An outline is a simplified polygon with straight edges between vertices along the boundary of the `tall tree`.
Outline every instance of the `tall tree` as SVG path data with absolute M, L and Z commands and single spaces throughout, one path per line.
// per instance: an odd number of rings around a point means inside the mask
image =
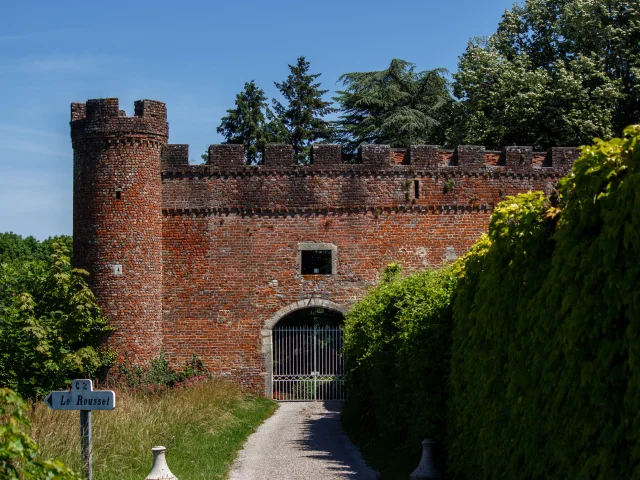
M 261 162 L 265 144 L 269 141 L 266 116 L 269 110 L 264 91 L 256 86 L 253 80 L 244 84 L 244 90 L 236 95 L 235 108 L 227 110 L 227 115 L 221 119 L 221 125 L 217 128 L 217 132 L 225 137 L 225 144 L 243 144 L 245 157 L 248 164 L 256 164 Z
M 337 137 L 345 146 L 347 151 L 354 152 L 361 143 L 389 144 L 393 147 L 404 147 L 414 144 L 434 144 L 443 142 L 442 123 L 445 106 L 452 102 L 444 70 L 416 71 L 415 64 L 399 59 L 393 59 L 387 69 L 379 71 L 346 73 L 339 78 L 345 87 L 335 98 L 344 112 L 337 122 Z
M 324 101 L 322 96 L 329 91 L 320 89 L 320 83 L 315 81 L 321 74 L 309 74 L 310 63 L 301 55 L 295 65 L 289 65 L 290 73 L 282 83 L 273 82 L 286 101 L 286 106 L 274 99 L 273 104 L 274 115 L 271 126 L 272 135 L 279 140 L 292 145 L 296 160 L 300 163 L 305 163 L 308 157 L 311 143 L 318 140 L 329 139 L 332 135 L 331 123 L 323 118 L 325 116 L 337 110 L 331 106 L 332 102 Z
M 511 144 L 532 144 L 540 149 L 555 145 L 577 145 L 590 142 L 594 136 L 608 137 L 621 133 L 624 126 L 639 121 L 640 115 L 640 6 L 636 0 L 528 0 L 505 12 L 495 34 L 488 38 L 471 40 L 460 60 L 459 70 L 454 76 L 454 93 L 461 101 L 462 114 L 459 122 L 450 132 L 460 132 L 460 141 L 496 147 Z
M 114 359 L 114 353 L 100 348 L 103 338 L 114 330 L 108 325 L 94 296 L 85 281 L 87 271 L 71 268 L 68 248 L 61 242 L 52 240 L 47 247 L 48 255 L 46 260 L 24 257 L 8 263 L 0 263 L 0 387 L 9 387 L 28 397 L 35 397 L 68 384 L 74 378 L 91 378 L 102 367 L 110 365 Z
M 52 252 L 51 248 L 54 243 L 61 243 L 67 248 L 69 252 L 72 252 L 72 245 L 73 241 L 71 236 L 64 235 L 60 236 L 50 237 L 45 240 L 40 242 L 32 236 L 23 237 L 12 232 L 0 233 L 0 263 L 8 263 L 23 262 L 37 260 L 47 260 Z

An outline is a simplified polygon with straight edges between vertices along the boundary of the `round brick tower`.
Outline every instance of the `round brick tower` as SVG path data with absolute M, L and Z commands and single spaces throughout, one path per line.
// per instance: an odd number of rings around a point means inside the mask
M 168 128 L 165 103 L 143 100 L 135 102 L 135 116 L 128 117 L 118 108 L 118 100 L 109 98 L 71 104 L 71 134 L 74 156 L 73 232 L 74 266 L 90 271 L 89 283 L 101 307 L 116 331 L 111 338 L 110 345 L 117 349 L 120 359 L 126 354 L 137 363 L 146 363 L 160 352 L 162 341 L 162 276 L 161 151 L 168 138 Z

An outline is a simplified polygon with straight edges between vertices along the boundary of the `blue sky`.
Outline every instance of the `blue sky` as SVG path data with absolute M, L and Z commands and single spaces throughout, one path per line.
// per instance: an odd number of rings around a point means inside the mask
M 421 70 L 444 67 L 454 73 L 469 38 L 493 34 L 504 10 L 511 7 L 512 0 L 467 0 L 445 1 L 419 0 L 265 1 L 208 2 L 120 1 L 99 2 L 4 0 L 0 3 L 0 232 L 9 231 L 42 239 L 55 234 L 72 234 L 72 153 L 69 135 L 69 103 L 99 97 L 119 97 L 121 108 L 132 114 L 135 99 L 154 99 L 167 102 L 171 143 L 189 143 L 191 159 L 197 159 L 209 144 L 222 141 L 215 129 L 245 82 L 253 79 L 271 97 L 278 95 L 272 81 L 282 81 L 288 73 L 288 65 L 304 54 L 325 89 L 336 90 L 338 77 L 345 72 L 383 70 L 393 57 L 411 61 Z

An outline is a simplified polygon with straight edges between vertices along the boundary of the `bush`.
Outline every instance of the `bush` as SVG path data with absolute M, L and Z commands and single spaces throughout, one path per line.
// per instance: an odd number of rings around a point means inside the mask
M 445 434 L 446 394 L 445 386 L 449 370 L 449 352 L 451 344 L 451 318 L 450 303 L 455 281 L 450 268 L 434 271 L 427 271 L 400 279 L 398 265 L 392 265 L 382 274 L 385 280 L 374 289 L 346 315 L 344 356 L 348 371 L 349 398 L 345 406 L 344 417 L 348 429 L 357 437 L 373 439 L 394 455 L 404 457 L 415 468 L 421 453 L 420 442 L 427 437 L 443 442 Z
M 45 461 L 37 459 L 38 448 L 35 442 L 25 431 L 30 427 L 30 421 L 24 416 L 27 405 L 18 394 L 8 388 L 0 388 L 0 478 L 8 480 L 28 479 L 39 480 L 46 479 L 67 480 L 80 480 L 80 477 L 56 460 Z
M 210 377 L 201 360 L 193 354 L 191 361 L 186 364 L 181 371 L 176 371 L 165 358 L 163 350 L 157 358 L 151 359 L 149 368 L 144 368 L 134 363 L 126 356 L 122 362 L 115 366 L 110 377 L 110 383 L 116 388 L 126 388 L 132 393 L 144 393 L 157 396 L 167 392 L 174 387 L 185 387 L 205 380 Z
M 28 398 L 46 395 L 49 391 L 61 387 L 67 387 L 73 378 L 86 378 L 95 376 L 101 368 L 110 365 L 114 357 L 113 353 L 99 348 L 103 338 L 112 331 L 97 304 L 94 296 L 85 281 L 87 271 L 71 268 L 68 248 L 63 244 L 54 241 L 46 247 L 51 251 L 46 261 L 40 260 L 16 261 L 0 264 L 0 386 L 10 387 Z
M 507 199 L 495 209 L 487 236 L 467 255 L 455 300 L 448 446 L 449 464 L 460 478 L 589 478 L 593 479 L 640 478 L 640 345 L 637 339 L 640 323 L 640 126 L 627 128 L 627 139 L 597 140 L 594 146 L 584 148 L 572 171 L 559 185 L 559 202 L 555 205 L 538 192 Z

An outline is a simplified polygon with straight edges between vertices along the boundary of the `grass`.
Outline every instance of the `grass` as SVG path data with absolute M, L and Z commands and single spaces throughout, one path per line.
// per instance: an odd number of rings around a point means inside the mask
M 185 388 L 175 389 L 161 395 L 135 394 L 116 390 L 116 410 L 92 412 L 93 434 L 93 471 L 95 480 L 142 480 L 149 474 L 152 462 L 151 447 L 158 445 L 167 446 L 167 463 L 174 474 L 181 479 L 222 479 L 226 478 L 237 453 L 251 433 L 276 410 L 277 404 L 271 400 L 248 395 L 230 381 L 214 379 Z M 79 436 L 79 411 L 53 411 L 41 402 L 35 405 L 30 415 L 32 423 L 31 435 L 40 447 L 40 455 L 44 458 L 57 458 L 73 469 L 80 471 Z

